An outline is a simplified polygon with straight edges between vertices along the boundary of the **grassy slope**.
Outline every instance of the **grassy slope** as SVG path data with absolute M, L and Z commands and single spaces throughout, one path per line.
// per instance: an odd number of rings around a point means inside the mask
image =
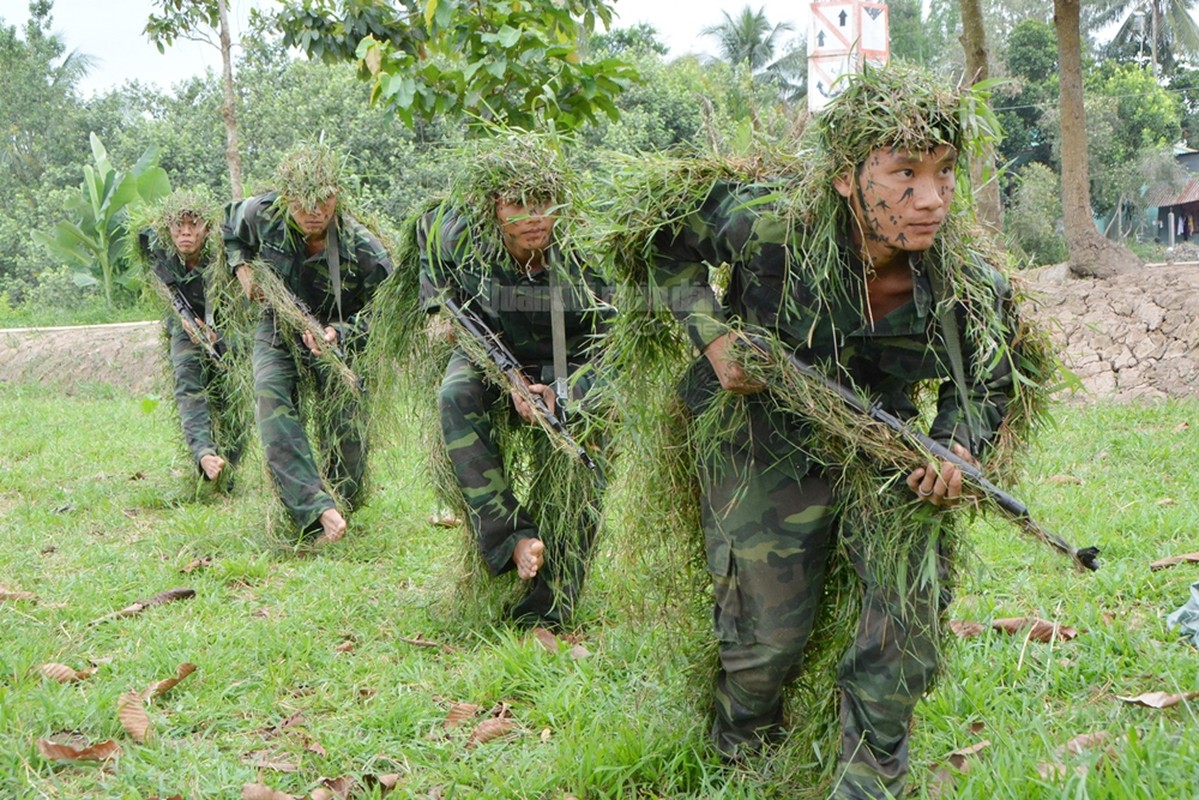
M 252 456 L 234 497 L 193 501 L 195 486 L 165 403 L 146 413 L 139 400 L 98 390 L 78 398 L 49 397 L 34 388 L 0 387 L 0 585 L 37 593 L 38 600 L 0 602 L 0 797 L 238 797 L 243 783 L 258 780 L 297 794 L 313 790 L 320 776 L 402 773 L 401 796 L 561 798 L 796 796 L 793 751 L 744 774 L 721 771 L 704 751 L 707 635 L 703 602 L 662 610 L 661 604 L 601 557 L 580 619 L 588 659 L 550 653 L 522 631 L 490 625 L 480 608 L 453 602 L 457 536 L 423 522 L 434 505 L 404 431 L 375 452 L 380 488 L 343 543 L 315 557 L 295 552 L 264 530 L 276 507 L 266 501 L 260 462 Z M 1063 559 L 1002 524 L 978 524 L 976 552 L 950 615 L 986 623 L 997 617 L 1037 615 L 1080 628 L 1078 639 L 1047 645 L 995 633 L 953 643 L 948 674 L 919 709 L 913 743 L 915 789 L 930 792 L 933 768 L 954 751 L 985 739 L 991 743 L 942 796 L 969 798 L 1189 798 L 1199 782 L 1199 750 L 1193 706 L 1158 711 L 1123 705 L 1113 695 L 1199 690 L 1199 657 L 1164 628 L 1163 616 L 1186 599 L 1195 566 L 1150 572 L 1154 558 L 1194 551 L 1199 490 L 1190 471 L 1199 458 L 1195 429 L 1199 403 L 1104 408 L 1062 413 L 1060 428 L 1045 434 L 1022 495 L 1045 523 L 1076 544 L 1100 544 L 1106 564 L 1098 575 L 1072 574 Z M 508 703 L 521 729 L 507 740 L 466 749 L 466 731 L 441 731 L 450 702 Z M 115 714 L 118 695 L 172 675 L 185 660 L 198 671 L 150 706 L 156 736 L 140 746 L 122 732 Z M 35 739 L 74 730 L 91 741 L 117 738 L 124 754 L 109 766 L 48 764 L 35 750 Z M 1068 777 L 1043 781 L 1036 768 L 1075 735 L 1100 731 L 1112 734 L 1111 751 L 1095 769 L 1102 747 L 1061 759 Z M 193 587 L 197 597 L 93 625 L 104 614 L 173 587 Z M 80 668 L 99 661 L 98 674 L 82 683 L 59 685 L 41 677 L 36 667 L 52 660 Z M 267 732 L 297 711 L 303 719 L 279 736 Z M 417 647 L 400 641 L 420 635 L 452 647 Z M 184 575 L 178 570 L 203 555 L 213 566 Z M 1082 479 L 1081 485 L 1034 480 L 1063 473 Z M 293 765 L 291 773 L 254 766 L 255 760 Z

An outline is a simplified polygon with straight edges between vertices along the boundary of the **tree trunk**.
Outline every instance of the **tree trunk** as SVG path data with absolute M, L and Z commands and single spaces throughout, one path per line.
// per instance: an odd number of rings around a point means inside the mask
M 999 186 L 996 176 L 994 145 L 988 144 L 980 158 L 971 163 L 971 180 L 975 190 L 975 199 L 979 221 L 997 233 L 1003 230 L 1003 217 Z M 963 29 L 961 38 L 966 60 L 966 78 L 972 85 L 985 80 L 989 77 L 989 59 L 980 0 L 960 0 L 960 6 Z
M 1054 0 L 1054 23 L 1059 44 L 1062 195 L 1064 224 L 1072 274 L 1078 277 L 1094 277 L 1105 278 L 1140 265 L 1137 257 L 1125 248 L 1108 240 L 1099 233 L 1092 218 L 1087 159 L 1087 144 L 1081 61 L 1080 0 Z
M 230 177 L 232 200 L 240 200 L 243 196 L 242 171 L 239 151 L 231 53 L 231 40 L 228 16 L 227 0 L 218 0 L 220 46 L 222 59 L 224 100 L 222 107 L 222 115 L 226 130 L 226 159 Z

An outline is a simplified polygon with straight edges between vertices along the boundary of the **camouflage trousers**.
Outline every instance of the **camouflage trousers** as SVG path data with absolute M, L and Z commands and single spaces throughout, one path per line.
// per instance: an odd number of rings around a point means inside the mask
M 339 498 L 350 506 L 341 510 L 348 513 L 362 488 L 367 456 L 367 444 L 361 417 L 364 410 L 357 400 L 341 399 L 338 409 L 322 408 L 319 413 L 311 413 L 316 428 L 320 457 L 320 469 L 300 413 L 301 377 L 312 378 L 312 391 L 308 401 L 331 402 L 333 397 L 343 398 L 347 392 L 330 392 L 327 387 L 339 378 L 301 345 L 297 345 L 297 355 L 293 354 L 270 314 L 265 314 L 255 330 L 253 357 L 254 387 L 257 423 L 268 467 L 279 496 L 296 525 L 305 533 L 318 532 L 321 513 L 337 506 Z
M 439 413 L 447 454 L 462 495 L 481 556 L 493 576 L 515 569 L 512 556 L 519 541 L 529 538 L 540 538 L 546 547 L 545 563 L 532 582 L 526 597 L 511 610 L 512 617 L 532 622 L 565 623 L 570 617 L 584 581 L 587 560 L 598 525 L 597 515 L 583 512 L 576 531 L 539 531 L 532 508 L 517 499 L 501 453 L 491 413 L 515 414 L 507 391 L 492 383 L 462 351 L 455 351 L 446 367 L 439 393 Z M 543 494 L 532 479 L 529 490 L 530 503 L 537 503 Z M 539 464 L 529 464 L 529 469 L 537 473 Z
M 170 326 L 170 358 L 174 379 L 174 396 L 186 444 L 199 470 L 199 462 L 205 455 L 220 455 L 231 467 L 236 466 L 243 452 L 248 432 L 244 429 L 218 430 L 219 426 L 215 418 L 232 402 L 226 391 L 226 384 L 203 350 L 191 340 L 181 326 L 177 323 Z
M 822 601 L 825 580 L 838 535 L 844 538 L 862 589 L 862 608 L 854 640 L 839 662 L 837 682 L 841 692 L 840 717 L 842 736 L 839 775 L 832 797 L 857 800 L 899 797 L 908 771 L 909 728 L 915 705 L 930 685 L 938 668 L 937 623 L 941 607 L 935 584 L 925 589 L 909 588 L 902 597 L 894 586 L 882 585 L 855 544 L 850 523 L 838 516 L 831 480 L 788 440 L 787 421 L 762 394 L 731 403 L 743 404 L 741 422 L 725 429 L 732 433 L 702 469 L 702 511 L 708 562 L 715 588 L 714 620 L 721 658 L 715 691 L 714 743 L 723 756 L 735 759 L 782 734 L 784 686 L 799 675 L 805 648 Z

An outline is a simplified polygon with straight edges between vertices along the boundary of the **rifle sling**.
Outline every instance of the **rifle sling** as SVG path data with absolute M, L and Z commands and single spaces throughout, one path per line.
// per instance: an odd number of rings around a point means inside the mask
M 954 307 L 944 276 L 931 264 L 927 271 L 933 291 L 936 314 L 950 363 L 952 374 L 962 411 L 966 419 L 968 447 L 972 456 L 979 457 L 978 444 L 975 437 L 974 410 L 968 395 L 963 353 L 962 355 L 960 330 Z
M 344 323 L 342 304 L 339 243 L 337 230 L 338 226 L 338 219 L 336 215 L 327 229 L 326 240 L 326 256 L 329 269 L 331 283 L 337 309 L 339 323 Z
M 556 264 L 548 263 L 551 304 L 551 327 L 553 354 L 553 365 L 555 390 L 560 401 L 565 401 L 567 377 L 567 359 L 564 314 L 565 310 L 561 279 Z

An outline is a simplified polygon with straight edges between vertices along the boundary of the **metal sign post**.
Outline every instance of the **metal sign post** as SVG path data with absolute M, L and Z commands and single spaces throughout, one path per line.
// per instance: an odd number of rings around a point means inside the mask
M 864 63 L 883 64 L 889 62 L 889 20 L 888 7 L 885 2 L 868 2 L 864 0 L 818 0 L 810 4 L 808 103 L 810 112 L 819 112 L 840 90 L 838 78 L 846 74 L 860 72 Z

